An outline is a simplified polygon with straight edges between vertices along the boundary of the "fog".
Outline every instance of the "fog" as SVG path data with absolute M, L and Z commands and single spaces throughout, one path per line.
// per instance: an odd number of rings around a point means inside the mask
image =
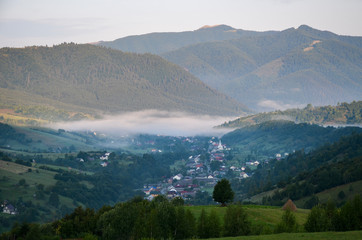
M 235 119 L 236 117 L 215 116 L 203 115 L 198 115 L 180 112 L 174 112 L 154 110 L 145 110 L 143 111 L 128 112 L 114 116 L 105 116 L 101 119 L 97 120 L 86 120 L 71 122 L 66 122 L 53 124 L 51 127 L 57 129 L 64 129 L 68 131 L 85 131 L 89 130 L 103 132 L 108 134 L 121 136 L 122 135 L 145 134 L 176 136 L 187 136 L 204 135 L 221 136 L 231 130 L 212 128 L 227 121 Z
M 259 102 L 258 101 L 258 106 L 263 107 L 261 108 L 266 108 L 270 111 L 271 110 L 283 110 L 295 108 L 302 108 L 306 106 L 308 104 L 285 104 L 279 101 L 270 100 L 266 99 L 268 100 L 263 100 Z

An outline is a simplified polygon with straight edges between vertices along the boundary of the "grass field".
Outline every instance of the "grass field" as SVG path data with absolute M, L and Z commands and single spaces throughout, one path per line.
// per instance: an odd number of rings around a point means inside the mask
M 269 235 L 249 236 L 234 237 L 222 238 L 215 238 L 209 240 L 292 240 L 328 240 L 351 240 L 349 239 L 355 240 L 362 239 L 362 231 L 351 231 L 349 232 L 338 232 L 304 233 L 291 233 L 273 234 Z
M 329 200 L 332 200 L 336 203 L 342 203 L 352 199 L 357 195 L 362 195 L 362 180 L 335 187 L 321 192 L 316 194 L 316 195 L 321 203 L 325 203 Z M 306 197 L 299 200 L 294 203 L 298 205 L 303 206 L 304 204 L 310 197 Z M 342 199 L 339 198 L 338 195 L 342 190 L 345 194 L 345 197 Z
M 48 205 L 47 202 L 50 194 L 46 192 L 47 187 L 54 185 L 56 181 L 53 176 L 57 173 L 56 172 L 30 167 L 25 166 L 10 162 L 0 160 L 0 190 L 0 200 L 6 199 L 13 203 L 21 199 L 25 202 L 30 201 L 35 205 L 39 204 L 43 206 Z M 73 208 L 77 207 L 73 203 L 72 199 L 61 196 L 59 196 L 60 204 Z M 39 190 L 37 188 L 39 184 L 44 185 L 45 192 L 44 199 L 39 199 L 35 197 L 37 195 L 33 195 Z M 25 185 L 20 185 L 19 182 L 21 179 L 25 180 Z M 52 209 L 49 205 L 50 209 Z
M 277 224 L 281 221 L 281 218 L 284 212 L 280 207 L 261 206 L 255 205 L 244 205 L 243 207 L 245 210 L 252 225 L 252 228 L 256 229 L 256 231 L 263 233 L 272 233 Z M 223 223 L 224 216 L 226 212 L 227 207 L 213 206 L 187 206 L 186 208 L 192 212 L 196 219 L 198 219 L 201 213 L 202 209 L 204 209 L 206 213 L 210 213 L 213 210 L 215 210 L 220 218 L 221 223 Z M 293 213 L 299 226 L 299 230 L 302 231 L 304 230 L 303 226 L 307 219 L 310 210 L 300 209 Z

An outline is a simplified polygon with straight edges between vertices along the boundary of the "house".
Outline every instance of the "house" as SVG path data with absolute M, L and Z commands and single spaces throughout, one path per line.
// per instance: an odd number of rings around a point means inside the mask
M 248 178 L 249 176 L 247 173 L 243 172 L 241 172 L 240 175 L 241 178 Z
M 107 167 L 108 166 L 108 162 L 102 162 L 99 164 L 103 167 Z
M 172 180 L 177 180 L 178 181 L 182 179 L 183 177 L 183 175 L 182 174 L 178 174 L 172 178 L 174 179 Z
M 14 215 L 18 214 L 17 213 L 17 209 L 11 204 L 7 204 L 3 209 L 3 213 Z

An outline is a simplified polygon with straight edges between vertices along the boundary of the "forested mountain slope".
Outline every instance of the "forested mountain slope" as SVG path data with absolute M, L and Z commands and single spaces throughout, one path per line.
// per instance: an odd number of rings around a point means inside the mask
M 115 50 L 90 45 L 62 44 L 54 47 L 29 47 L 20 49 L 10 48 L 0 49 L 0 86 L 1 92 L 25 93 L 30 95 L 28 105 L 35 99 L 43 98 L 42 105 L 49 104 L 58 105 L 58 103 L 65 103 L 60 108 L 70 105 L 80 109 L 95 109 L 102 112 L 115 113 L 123 111 L 133 111 L 147 109 L 154 109 L 180 111 L 186 111 L 195 113 L 225 115 L 232 115 L 241 113 L 247 109 L 237 102 L 226 96 L 221 94 L 207 86 L 185 70 L 157 56 L 149 54 L 142 55 L 127 53 Z M 3 104 L 18 105 L 22 98 L 14 98 L 5 98 Z
M 273 109 L 282 109 L 309 104 L 324 105 L 337 104 L 337 102 L 350 102 L 354 100 L 361 100 L 362 84 L 362 37 L 340 36 L 330 32 L 320 31 L 304 25 L 296 29 L 292 28 L 279 32 L 275 32 L 265 35 L 241 36 L 240 38 L 216 42 L 209 42 L 188 46 L 163 54 L 166 59 L 183 67 L 212 87 L 224 92 L 254 109 L 262 111 Z
M 236 39 L 242 36 L 252 36 L 261 34 L 265 35 L 273 33 L 271 32 L 260 32 L 241 30 L 235 29 L 229 26 L 223 25 L 218 25 L 214 26 L 206 26 L 194 31 L 159 33 L 152 33 L 121 38 L 111 41 L 102 41 L 95 44 L 108 47 L 128 52 L 161 54 L 166 52 L 175 50 L 182 47 L 199 43 L 215 41 L 219 41 L 232 39 Z
M 241 153 L 249 153 L 253 155 L 269 157 L 273 157 L 278 153 L 282 154 L 287 153 L 291 153 L 295 150 L 304 149 L 304 151 L 308 152 L 326 143 L 337 141 L 343 136 L 349 135 L 353 133 L 362 133 L 362 128 L 356 127 L 346 127 L 342 128 L 328 127 L 323 127 L 316 125 L 304 123 L 297 124 L 290 121 L 280 120 L 278 121 L 270 121 L 238 129 L 226 134 L 222 138 L 222 142 Z
M 267 164 L 260 166 L 251 178 L 240 181 L 234 181 L 234 188 L 242 194 L 247 194 L 250 196 L 260 192 L 276 189 L 270 197 L 263 199 L 264 203 L 273 204 L 282 204 L 290 197 L 293 201 L 313 195 L 327 189 L 361 180 L 362 180 L 361 169 L 361 160 L 362 149 L 361 147 L 362 133 L 356 133 L 349 136 L 342 137 L 338 142 L 325 145 L 309 153 L 302 151 L 297 151 L 286 159 L 280 160 L 272 160 Z
M 290 109 L 283 111 L 276 111 L 256 114 L 238 118 L 234 120 L 224 123 L 218 127 L 233 128 L 238 128 L 252 125 L 262 123 L 267 121 L 284 119 L 300 123 L 304 122 L 305 123 L 325 125 L 362 125 L 362 101 L 355 101 L 351 103 L 341 103 L 336 106 L 328 106 L 314 107 L 310 104 L 302 109 Z

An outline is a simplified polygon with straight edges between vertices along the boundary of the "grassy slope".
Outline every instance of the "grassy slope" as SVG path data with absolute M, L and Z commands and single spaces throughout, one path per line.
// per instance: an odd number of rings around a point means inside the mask
M 216 238 L 213 240 L 269 240 L 288 240 L 292 239 L 297 240 L 299 239 L 304 240 L 341 240 L 358 239 L 362 239 L 362 231 L 351 231 L 349 232 L 338 232 L 304 233 L 291 233 L 273 234 L 269 235 L 251 236 L 230 237 L 224 238 Z
M 6 145 L 9 145 L 11 150 L 20 151 L 39 152 L 43 153 L 49 151 L 53 151 L 59 148 L 61 149 L 70 147 L 74 146 L 75 150 L 80 150 L 87 151 L 94 150 L 93 146 L 86 144 L 86 139 L 68 132 L 65 132 L 60 134 L 55 130 L 44 128 L 37 128 L 21 127 L 13 126 L 13 128 L 17 134 L 24 134 L 24 138 L 32 142 L 22 142 L 15 138 L 6 141 Z M 6 152 L 9 150 L 5 148 L 1 150 Z M 0 146 L 1 147 L 5 146 Z
M 316 125 L 311 125 L 303 123 L 299 124 L 287 121 L 270 121 L 243 128 L 237 129 L 224 135 L 221 141 L 231 147 L 234 151 L 235 159 L 244 160 L 250 155 L 252 159 L 261 160 L 267 159 L 277 153 L 290 153 L 294 150 L 303 149 L 309 151 L 326 143 L 336 141 L 342 136 L 348 135 L 354 132 L 361 132 L 362 128 L 335 128 L 329 127 L 327 128 Z
M 300 123 L 306 123 L 322 125 L 347 125 L 362 124 L 362 101 L 355 101 L 350 103 L 342 103 L 337 106 L 328 106 L 314 107 L 310 105 L 305 108 L 301 109 L 290 109 L 283 111 L 276 111 L 256 114 L 238 118 L 234 120 L 224 123 L 217 127 L 228 128 L 237 128 L 250 126 L 273 120 L 288 120 Z
M 333 201 L 338 203 L 353 199 L 355 195 L 362 195 L 362 180 L 335 187 L 321 192 L 316 194 L 316 195 L 320 201 L 320 202 L 325 203 L 329 200 L 333 200 Z M 296 203 L 295 204 L 299 206 L 303 206 L 304 204 L 310 197 L 306 197 L 294 202 Z M 338 195 L 342 190 L 345 194 L 345 197 L 342 199 L 339 198 Z
M 351 200 L 357 194 L 358 194 L 362 195 L 362 180 L 339 186 L 329 189 L 326 190 L 319 193 L 315 194 L 317 196 L 321 203 L 325 203 L 329 200 L 332 200 L 337 203 L 344 201 Z M 272 189 L 274 190 L 267 191 L 253 196 L 249 199 L 246 199 L 255 203 L 260 204 L 261 204 L 263 197 L 265 197 L 272 196 L 275 191 L 278 190 L 283 190 L 281 189 Z M 310 196 L 300 199 L 295 201 L 296 206 L 303 206 L 306 201 L 310 199 Z M 344 192 L 346 196 L 344 199 L 340 199 L 339 200 L 338 195 L 340 191 Z
M 37 184 L 43 184 L 45 190 L 56 183 L 54 176 L 57 173 L 51 171 L 29 167 L 10 162 L 0 160 L 0 174 L 2 177 L 0 180 L 1 191 L 0 192 L 0 199 L 6 199 L 11 202 L 16 201 L 20 196 L 24 202 L 28 201 L 32 201 L 35 205 L 39 204 L 43 206 L 47 205 L 50 209 L 55 210 L 50 206 L 47 203 L 49 196 L 48 194 L 45 194 L 45 199 L 41 200 L 36 199 L 33 195 L 37 190 Z M 77 207 L 73 203 L 72 199 L 61 196 L 59 196 L 60 200 L 60 203 L 72 208 Z M 26 186 L 18 186 L 18 181 L 24 178 L 26 182 Z M 32 171 L 28 173 L 28 169 L 32 169 Z
M 254 227 L 262 227 L 264 233 L 272 233 L 277 224 L 280 222 L 283 212 L 283 210 L 279 207 L 260 206 L 250 205 L 243 206 L 246 211 L 248 215 L 249 219 Z M 223 219 L 226 212 L 226 208 L 221 207 L 217 206 L 188 206 L 187 208 L 192 212 L 194 216 L 198 219 L 203 208 L 208 214 L 213 210 L 217 212 L 220 217 L 221 222 L 223 223 Z M 295 213 L 297 223 L 300 225 L 300 229 L 303 229 L 302 225 L 306 222 L 309 210 L 302 209 L 298 209 Z

